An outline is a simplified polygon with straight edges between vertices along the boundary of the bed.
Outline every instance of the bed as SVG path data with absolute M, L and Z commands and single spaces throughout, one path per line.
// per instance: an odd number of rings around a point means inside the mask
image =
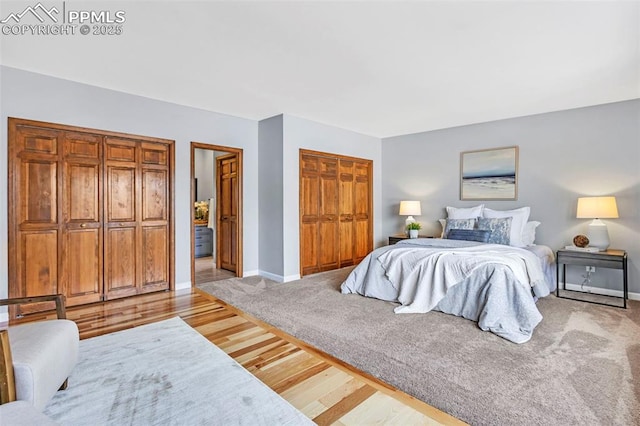
M 417 238 L 402 241 L 394 245 L 378 248 L 368 255 L 349 275 L 340 287 L 343 294 L 355 294 L 400 303 L 395 309 L 395 313 L 421 313 L 433 310 L 466 318 L 477 322 L 480 328 L 516 343 L 528 342 L 542 317 L 536 305 L 537 300 L 555 290 L 554 257 L 552 250 L 548 246 L 538 245 L 522 248 L 505 245 L 437 238 L 429 239 Z

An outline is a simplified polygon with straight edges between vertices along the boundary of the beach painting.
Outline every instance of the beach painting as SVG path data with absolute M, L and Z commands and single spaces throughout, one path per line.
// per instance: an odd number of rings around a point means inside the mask
M 518 146 L 509 147 L 461 152 L 461 158 L 460 200 L 517 200 Z

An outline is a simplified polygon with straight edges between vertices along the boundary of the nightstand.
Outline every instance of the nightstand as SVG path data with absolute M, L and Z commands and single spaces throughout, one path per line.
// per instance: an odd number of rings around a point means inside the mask
M 582 301 L 604 305 L 617 307 L 626 309 L 627 305 L 628 291 L 627 253 L 623 250 L 610 249 L 606 251 L 598 252 L 589 252 L 560 249 L 556 255 L 556 270 L 557 282 L 556 297 Z M 560 295 L 562 277 L 562 290 L 566 292 L 574 290 L 566 290 L 566 265 L 591 266 L 598 268 L 618 269 L 623 271 L 622 289 L 623 291 L 623 306 L 615 305 L 589 300 L 574 298 Z M 597 296 L 616 298 L 616 296 L 599 295 Z M 562 275 L 560 273 L 560 264 L 562 264 Z
M 389 236 L 388 238 L 389 242 L 389 246 L 395 244 L 400 241 L 405 240 L 410 238 L 407 235 L 403 234 L 395 234 L 397 235 Z M 434 238 L 430 236 L 420 235 L 419 235 L 418 238 Z

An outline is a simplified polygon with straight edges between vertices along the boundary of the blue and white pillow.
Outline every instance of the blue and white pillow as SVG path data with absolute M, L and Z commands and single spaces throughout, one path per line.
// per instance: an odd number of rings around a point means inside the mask
M 487 230 L 491 232 L 490 238 L 487 242 L 491 244 L 496 244 L 509 245 L 511 229 L 512 217 L 507 217 L 503 218 L 478 218 L 478 229 L 483 230 Z
M 476 219 L 447 219 L 446 224 L 444 229 L 443 238 L 447 238 L 449 231 L 453 229 L 474 229 Z

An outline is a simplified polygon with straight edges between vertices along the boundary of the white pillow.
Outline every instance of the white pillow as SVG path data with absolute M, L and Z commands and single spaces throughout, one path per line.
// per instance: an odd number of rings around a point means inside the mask
M 523 233 L 530 214 L 530 207 L 524 207 L 516 209 L 501 211 L 485 208 L 483 211 L 483 217 L 488 218 L 499 218 L 512 217 L 509 245 L 517 247 L 524 247 L 526 245 L 522 238 Z
M 536 236 L 536 229 L 541 223 L 537 221 L 530 221 L 526 223 L 522 236 L 522 241 L 526 246 L 530 246 L 534 245 L 535 240 Z
M 469 208 L 459 208 L 448 206 L 446 208 L 448 219 L 475 219 L 482 216 L 484 208 L 484 204 L 482 204 L 477 206 Z
M 438 219 L 439 223 L 441 224 L 442 230 L 440 237 L 440 238 L 444 238 L 444 234 L 446 226 L 446 219 Z

